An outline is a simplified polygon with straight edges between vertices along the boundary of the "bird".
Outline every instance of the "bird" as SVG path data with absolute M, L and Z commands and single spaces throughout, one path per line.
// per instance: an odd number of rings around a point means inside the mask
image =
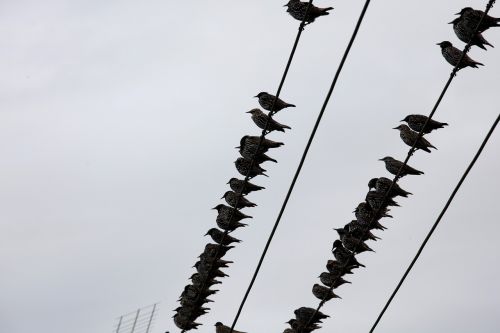
M 210 228 L 205 235 L 210 235 L 213 241 L 221 245 L 228 245 L 232 243 L 238 243 L 242 241 L 231 236 L 216 228 Z
M 191 306 L 180 306 L 182 307 L 178 307 L 173 311 L 176 312 L 181 316 L 192 319 L 193 320 L 202 315 L 206 314 L 208 310 L 210 310 L 211 309 L 205 307 Z
M 364 243 L 361 239 L 353 237 L 348 231 L 343 228 L 338 228 L 340 229 L 335 229 L 339 235 L 341 241 L 345 248 L 352 252 L 356 253 L 360 253 L 368 251 L 374 252 L 369 246 Z
M 251 202 L 243 196 L 236 193 L 232 191 L 226 191 L 224 195 L 220 198 L 225 200 L 228 204 L 229 205 L 235 208 L 239 209 L 247 207 L 254 207 L 258 205 L 256 204 Z
M 320 311 L 316 311 L 316 309 L 308 307 L 301 307 L 293 311 L 296 317 L 296 319 L 300 322 L 306 323 L 310 321 L 314 323 L 320 322 L 319 323 L 324 319 L 325 319 L 331 316 L 324 314 Z
M 462 42 L 467 43 L 471 42 L 471 45 L 475 45 L 484 50 L 486 50 L 485 44 L 491 47 L 495 47 L 487 41 L 480 32 L 474 32 L 475 27 L 472 27 L 463 17 L 459 17 L 448 23 L 453 25 L 453 29 L 456 35 Z
M 200 274 L 201 273 L 194 273 L 190 278 L 190 279 L 195 286 L 201 285 L 205 285 L 209 287 L 216 284 L 221 284 L 221 282 L 217 280 L 213 279 L 208 279 L 208 277 Z
M 235 192 L 239 194 L 246 195 L 250 193 L 250 192 L 257 191 L 264 189 L 266 189 L 264 187 L 253 184 L 249 182 L 235 178 L 231 178 L 227 184 L 229 184 L 231 189 Z
M 295 105 L 285 102 L 279 98 L 266 92 L 261 92 L 254 96 L 254 97 L 258 98 L 258 101 L 261 107 L 268 111 L 272 111 L 277 112 L 285 108 L 290 107 L 296 107 Z M 274 102 L 274 106 L 273 108 L 273 104 Z
M 368 230 L 364 230 L 357 225 L 357 220 L 352 220 L 352 221 L 346 224 L 343 228 L 348 234 L 355 238 L 360 239 L 364 241 L 370 240 L 375 241 L 379 240 L 380 238 L 376 236 Z M 336 230 L 338 233 L 338 229 L 333 229 Z
M 337 295 L 331 290 L 329 288 L 316 283 L 316 284 L 313 285 L 312 292 L 314 296 L 320 300 L 328 301 L 334 298 L 342 298 Z
M 270 116 L 266 114 L 261 110 L 257 108 L 255 108 L 247 112 L 251 114 L 251 118 L 258 127 L 264 130 L 265 129 L 267 133 L 275 131 L 285 132 L 285 129 L 291 129 L 291 127 L 287 126 L 276 121 Z
M 309 24 L 314 22 L 316 18 L 322 16 L 329 15 L 329 11 L 334 9 L 333 7 L 321 8 L 317 7 L 312 4 L 310 4 L 308 9 L 308 2 L 302 2 L 298 0 L 290 0 L 284 7 L 288 7 L 287 11 L 291 16 L 297 20 L 301 21 L 305 20 L 305 24 Z
M 183 330 L 187 330 L 196 329 L 198 325 L 199 327 L 201 324 L 194 322 L 188 318 L 183 316 L 179 314 L 175 314 L 173 318 L 174 318 L 174 322 L 177 327 Z
M 381 177 L 379 178 L 373 178 L 369 181 L 368 185 L 369 189 L 375 189 L 379 193 L 386 195 L 390 188 L 391 190 L 387 197 L 393 198 L 397 196 L 407 197 L 413 193 L 404 190 L 396 183 L 394 183 L 389 179 L 385 177 Z M 392 184 L 392 189 L 391 186 Z
M 240 140 L 240 146 L 236 148 L 247 146 L 251 147 L 255 147 L 255 149 L 254 153 L 257 152 L 257 147 L 260 143 L 259 152 L 260 153 L 265 153 L 268 149 L 272 148 L 276 148 L 280 147 L 284 145 L 284 143 L 271 140 L 264 138 L 264 137 L 254 136 L 244 135 Z M 263 149 L 263 151 L 260 150 Z
M 247 145 L 245 146 L 238 146 L 240 155 L 244 158 L 255 161 L 254 162 L 254 163 L 259 165 L 264 162 L 269 161 L 276 163 L 278 161 L 270 157 L 264 153 L 256 153 L 257 149 L 257 147 L 255 146 L 251 146 Z
M 249 179 L 261 175 L 268 177 L 264 172 L 266 171 L 265 169 L 261 168 L 258 164 L 254 163 L 252 163 L 252 160 L 246 159 L 242 157 L 240 157 L 234 162 L 237 170 L 240 174 L 244 176 L 248 176 Z
M 217 322 L 215 325 L 216 329 L 216 333 L 229 333 L 231 330 L 231 328 L 222 324 L 221 322 Z M 232 333 L 245 333 L 245 332 L 234 330 L 236 329 L 233 329 Z
M 438 149 L 426 140 L 423 136 L 419 136 L 419 133 L 411 130 L 407 125 L 402 124 L 392 129 L 400 130 L 400 137 L 404 143 L 411 147 L 425 151 L 429 153 L 431 152 L 430 148 Z
M 470 7 L 465 7 L 459 12 L 454 15 L 460 15 L 460 18 L 464 19 L 464 20 L 473 32 L 477 27 L 477 31 L 481 33 L 490 28 L 500 26 L 500 18 L 496 18 L 488 15 L 485 15 L 481 23 L 478 28 L 478 25 L 484 12 L 480 10 L 475 10 Z
M 405 117 L 401 122 L 406 122 L 411 129 L 417 132 L 422 131 L 423 134 L 428 134 L 437 129 L 443 128 L 445 126 L 449 124 L 436 121 L 432 119 L 429 120 L 423 131 L 422 130 L 428 118 L 426 115 L 412 114 Z
M 400 205 L 391 198 L 379 192 L 375 191 L 368 191 L 366 195 L 365 200 L 369 205 L 372 209 L 374 211 L 375 211 L 384 207 L 391 206 L 398 206 Z
M 369 230 L 374 229 L 385 230 L 386 228 L 379 223 L 378 220 L 383 217 L 393 217 L 385 213 L 387 212 L 386 208 L 381 208 L 376 211 L 373 210 L 370 205 L 366 202 L 360 202 L 354 211 L 357 223 L 364 229 L 368 229 Z
M 447 62 L 453 66 L 457 66 L 458 64 L 457 71 L 463 68 L 468 67 L 478 68 L 478 66 L 484 66 L 484 64 L 477 62 L 472 59 L 466 54 L 463 57 L 460 63 L 458 63 L 461 58 L 463 52 L 452 45 L 452 43 L 448 41 L 444 41 L 436 44 L 441 47 L 441 52 L 444 58 Z
M 351 270 L 357 268 L 357 267 L 350 265 L 352 266 L 345 266 L 338 261 L 336 260 L 328 260 L 326 266 L 327 269 L 330 274 L 335 275 L 341 276 L 347 274 L 353 274 Z
M 364 265 L 358 262 L 354 256 L 354 254 L 349 251 L 345 248 L 340 240 L 335 240 L 333 244 L 332 252 L 336 260 L 342 264 L 342 265 L 349 266 L 356 266 L 365 267 Z
M 204 252 L 202 253 L 208 254 L 210 258 L 217 259 L 219 259 L 223 257 L 230 249 L 234 248 L 234 246 L 228 246 L 216 244 L 209 243 L 205 245 Z
M 293 330 L 294 332 L 299 333 L 309 333 L 322 327 L 314 323 L 309 323 L 309 325 L 306 323 L 301 322 L 296 319 L 291 319 L 287 322 Z
M 243 219 L 249 218 L 253 218 L 250 216 L 246 215 L 243 213 L 231 207 L 221 204 L 220 204 L 211 209 L 216 210 L 217 210 L 218 214 L 218 219 L 225 220 L 239 221 Z
M 407 175 L 420 175 L 425 173 L 423 172 L 413 168 L 408 165 L 404 165 L 404 163 L 389 156 L 384 157 L 379 161 L 384 161 L 387 171 L 396 176 L 401 168 L 401 171 L 399 175 L 399 177 L 403 177 Z
M 319 277 L 322 284 L 323 284 L 328 287 L 335 289 L 342 285 L 346 283 L 352 283 L 350 282 L 345 280 L 341 277 L 337 275 L 334 275 L 328 272 L 322 272 Z

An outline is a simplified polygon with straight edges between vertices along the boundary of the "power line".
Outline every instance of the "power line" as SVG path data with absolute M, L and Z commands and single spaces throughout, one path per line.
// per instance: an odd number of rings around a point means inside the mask
M 486 6 L 486 10 L 483 13 L 479 21 L 463 51 L 461 56 L 454 67 L 432 110 L 417 136 L 414 143 L 409 150 L 405 160 L 396 174 L 390 186 L 383 197 L 382 204 L 375 211 L 371 219 L 369 224 L 372 224 L 377 218 L 380 212 L 384 207 L 390 193 L 397 182 L 401 177 L 402 171 L 415 151 L 417 143 L 423 135 L 423 132 L 439 106 L 451 83 L 455 77 L 464 58 L 471 48 L 472 38 L 477 32 L 484 18 L 493 6 L 496 0 L 489 0 Z M 342 266 L 341 271 L 346 268 L 349 262 L 355 255 L 364 237 L 361 237 L 356 243 L 354 247 L 354 251 L 351 252 L 348 258 Z M 326 295 L 325 298 L 321 300 L 318 306 L 304 327 L 308 327 L 311 323 L 313 319 L 326 301 L 327 297 Z M 329 289 L 330 293 L 334 288 L 336 283 L 340 277 L 340 275 L 335 277 L 331 287 Z M 368 235 L 369 229 L 364 231 L 364 236 Z
M 399 290 L 408 275 L 416 262 L 420 256 L 424 248 L 440 222 L 442 218 L 448 209 L 450 205 L 465 179 L 468 175 L 471 169 L 472 169 L 500 120 L 500 114 L 499 114 L 493 124 L 475 155 L 454 189 L 451 194 L 441 212 L 425 238 L 412 261 L 406 270 L 398 284 L 386 303 L 376 320 L 369 332 L 369 333 L 373 332 L 395 296 Z
M 291 51 L 276 93 L 270 109 L 269 116 L 266 120 L 265 126 L 261 133 L 257 147 L 256 152 L 252 158 L 242 186 L 241 194 L 237 198 L 233 209 L 229 217 L 229 221 L 232 221 L 236 210 L 248 182 L 250 178 L 250 174 L 255 162 L 257 156 L 265 137 L 269 133 L 266 133 L 272 116 L 277 112 L 274 109 L 284 84 L 301 36 L 304 29 L 306 18 L 313 0 L 309 0 L 309 1 L 305 9 L 304 16 L 299 26 L 297 34 Z M 214 256 L 217 257 L 226 237 L 230 233 L 229 230 L 225 230 L 220 243 Z M 203 282 L 201 289 L 202 291 L 206 286 L 206 284 L 209 277 L 208 273 L 206 278 Z M 187 330 L 184 329 L 180 331 L 183 333 Z M 213 265 L 212 269 L 216 269 L 215 265 Z M 232 333 L 232 327 L 230 332 Z
M 335 74 L 329 90 L 326 96 L 314 126 L 307 143 L 298 166 L 287 193 L 272 230 L 269 236 L 249 285 L 241 302 L 236 315 L 231 326 L 230 333 L 232 333 L 241 313 L 245 303 L 252 288 L 268 250 L 281 219 L 302 168 L 309 150 L 332 94 L 344 65 L 358 32 L 371 0 L 367 0 L 361 12 L 349 42 Z

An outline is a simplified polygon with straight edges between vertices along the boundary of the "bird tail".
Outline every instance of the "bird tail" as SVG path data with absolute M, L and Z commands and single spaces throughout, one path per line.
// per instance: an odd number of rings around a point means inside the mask
M 332 7 L 328 7 L 326 8 L 321 8 L 320 10 L 322 13 L 322 15 L 329 15 L 328 11 L 335 9 Z
M 296 105 L 288 103 L 286 103 L 286 107 L 296 107 Z
M 481 64 L 483 63 L 473 61 L 471 64 L 471 67 L 476 68 L 478 68 L 478 64 L 480 66 L 484 66 L 484 64 Z

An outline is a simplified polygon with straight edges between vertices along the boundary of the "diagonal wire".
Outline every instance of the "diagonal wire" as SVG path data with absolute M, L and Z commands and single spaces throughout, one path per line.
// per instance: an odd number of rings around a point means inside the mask
M 251 171 L 255 163 L 255 158 L 265 138 L 268 127 L 270 122 L 271 116 L 278 112 L 274 110 L 277 101 L 281 92 L 294 56 L 302 33 L 306 24 L 305 22 L 309 9 L 312 4 L 313 0 L 308 1 L 303 18 L 299 26 L 297 34 L 291 51 L 276 93 L 267 119 L 263 130 L 262 130 L 256 150 L 256 155 L 255 153 L 252 159 L 248 171 L 245 176 L 241 192 L 243 192 L 249 181 Z M 225 239 L 230 232 L 227 229 L 224 233 L 220 243 L 214 256 L 217 257 L 223 244 Z M 234 207 L 229 217 L 229 221 L 232 221 L 236 209 L 242 196 L 243 195 L 238 195 Z M 201 290 L 205 289 L 209 273 L 201 286 Z M 181 330 L 182 333 L 186 332 L 186 330 Z M 211 268 L 215 270 L 215 265 Z M 232 327 L 230 332 L 232 333 Z M 197 299 L 198 301 L 199 295 Z
M 438 217 L 422 243 L 415 256 L 407 269 L 403 275 L 397 286 L 389 298 L 376 320 L 369 332 L 372 333 L 375 329 L 384 314 L 405 280 L 408 275 L 421 254 L 424 248 L 446 212 L 465 179 L 475 164 L 477 160 L 482 152 L 490 137 L 494 131 L 497 125 L 500 120 L 500 114 L 499 114 L 493 124 L 475 155 L 453 191 Z
M 373 223 L 377 218 L 378 215 L 383 208 L 389 194 L 400 178 L 403 169 L 407 164 L 412 155 L 416 150 L 416 145 L 417 143 L 423 135 L 423 131 L 427 126 L 428 123 L 432 118 L 440 104 L 451 83 L 456 76 L 461 63 L 471 47 L 472 38 L 477 32 L 484 18 L 493 6 L 496 0 L 489 0 L 486 6 L 486 9 L 473 32 L 469 41 L 466 45 L 459 60 L 450 74 L 450 76 L 446 83 L 433 108 L 412 146 L 409 150 L 407 155 L 402 165 L 396 174 L 390 186 L 383 197 L 382 203 L 379 208 L 375 211 L 369 224 Z M 340 271 L 346 268 L 349 262 L 355 255 L 364 237 L 361 237 L 355 245 L 354 249 L 346 260 Z M 326 301 L 327 296 L 320 301 L 318 306 L 307 322 L 305 327 L 309 326 L 314 318 Z M 341 275 L 337 275 L 328 291 L 331 291 L 334 289 L 335 284 Z M 363 236 L 367 235 L 370 229 L 366 229 Z
M 255 281 L 276 231 L 295 185 L 304 163 L 311 145 L 330 99 L 339 77 L 356 37 L 371 0 L 367 0 L 362 10 L 349 42 L 338 67 L 330 87 L 317 118 L 316 122 L 311 133 L 292 181 L 272 230 L 267 241 L 251 280 L 239 307 L 236 315 L 231 326 L 230 333 L 232 333 Z

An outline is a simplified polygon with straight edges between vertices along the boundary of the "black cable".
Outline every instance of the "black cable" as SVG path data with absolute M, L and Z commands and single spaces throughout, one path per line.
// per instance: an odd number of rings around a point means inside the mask
M 232 333 L 235 326 L 242 311 L 244 305 L 252 288 L 260 269 L 274 235 L 278 226 L 296 182 L 300 173 L 309 150 L 324 113 L 334 89 L 345 62 L 353 44 L 358 32 L 369 4 L 371 0 L 367 0 L 362 10 L 350 40 L 338 67 L 331 85 L 318 116 L 315 124 L 309 138 L 294 176 L 279 213 L 265 246 L 251 280 L 249 285 L 241 302 L 236 315 L 231 326 L 231 329 L 229 333 Z
M 432 227 L 425 238 L 412 261 L 403 275 L 397 286 L 389 298 L 376 320 L 369 332 L 372 333 L 375 329 L 384 314 L 398 291 L 421 254 L 428 241 L 437 227 L 450 205 L 465 179 L 476 162 L 483 150 L 491 135 L 494 131 L 497 125 L 500 120 L 500 114 L 499 114 L 493 124 L 483 141 L 477 152 L 459 181 Z
M 471 47 L 472 38 L 478 30 L 484 18 L 492 7 L 496 0 L 489 0 L 485 10 L 464 49 L 460 58 L 450 74 L 450 76 L 445 85 L 432 110 L 417 136 L 414 143 L 409 150 L 407 156 L 402 165 L 396 174 L 390 186 L 383 197 L 382 203 L 378 209 L 376 209 L 371 219 L 369 224 L 373 223 L 377 218 L 380 212 L 385 206 L 389 194 L 398 181 L 401 177 L 401 173 L 404 167 L 407 165 L 408 161 L 416 150 L 416 145 L 417 143 L 423 135 L 424 130 L 439 106 L 446 92 L 459 69 L 461 63 Z M 341 266 L 341 271 L 346 268 L 351 258 L 355 256 L 357 250 L 362 242 L 363 237 L 361 237 L 354 246 L 354 251 L 352 251 L 342 267 Z M 313 319 L 326 301 L 327 295 L 324 296 L 326 297 L 322 299 L 315 311 L 309 319 L 305 326 L 306 328 L 310 325 Z M 329 289 L 330 293 L 334 288 L 335 284 L 340 277 L 340 275 L 334 279 L 331 287 Z M 367 235 L 369 231 L 368 227 L 363 236 Z

